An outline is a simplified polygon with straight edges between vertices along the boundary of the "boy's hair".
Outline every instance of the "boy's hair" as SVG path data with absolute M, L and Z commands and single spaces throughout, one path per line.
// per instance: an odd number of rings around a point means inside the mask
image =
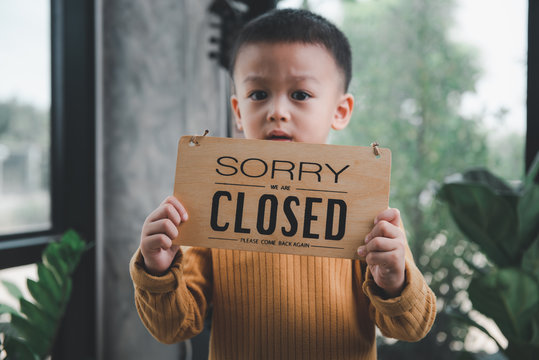
M 342 71 L 344 80 L 344 91 L 347 92 L 351 77 L 351 49 L 347 38 L 336 26 L 323 17 L 306 10 L 298 9 L 273 10 L 254 19 L 245 25 L 240 32 L 230 54 L 229 72 L 232 77 L 238 53 L 243 46 L 255 43 L 294 43 L 315 44 L 324 46 L 334 59 L 338 67 Z

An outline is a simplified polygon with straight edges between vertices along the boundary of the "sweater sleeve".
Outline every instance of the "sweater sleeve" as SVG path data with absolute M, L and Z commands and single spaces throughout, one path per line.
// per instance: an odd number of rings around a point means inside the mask
M 385 297 L 384 292 L 375 282 L 367 265 L 364 277 L 364 281 L 362 285 L 363 291 L 370 300 L 370 315 L 384 336 L 406 341 L 417 341 L 423 338 L 431 330 L 436 314 L 436 299 L 434 294 L 427 284 L 418 268 L 415 264 L 409 248 L 406 244 L 405 263 L 405 285 L 400 295 L 392 298 Z M 355 271 L 361 271 L 361 266 L 357 263 Z
M 193 247 L 185 250 L 179 250 L 168 272 L 161 276 L 154 276 L 146 272 L 143 257 L 139 248 L 130 262 L 130 272 L 135 292 L 135 302 L 138 313 L 144 325 L 157 340 L 166 344 L 170 344 L 188 339 L 198 334 L 203 330 L 206 311 L 211 300 L 212 283 L 211 256 L 211 249 Z

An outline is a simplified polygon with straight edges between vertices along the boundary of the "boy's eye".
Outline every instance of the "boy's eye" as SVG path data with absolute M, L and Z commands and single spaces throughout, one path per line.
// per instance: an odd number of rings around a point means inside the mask
M 303 91 L 296 91 L 292 93 L 291 97 L 295 100 L 302 101 L 306 100 L 311 97 L 309 94 Z
M 258 101 L 266 99 L 268 95 L 267 94 L 265 91 L 257 90 L 259 91 L 253 91 L 253 92 L 249 94 L 249 98 L 255 101 Z

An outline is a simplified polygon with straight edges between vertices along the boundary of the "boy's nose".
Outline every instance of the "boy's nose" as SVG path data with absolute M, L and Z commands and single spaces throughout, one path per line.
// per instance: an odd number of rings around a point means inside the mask
M 267 118 L 268 121 L 288 121 L 290 118 L 290 114 L 288 109 L 286 105 L 286 100 L 281 98 L 275 98 L 272 102 L 268 111 Z

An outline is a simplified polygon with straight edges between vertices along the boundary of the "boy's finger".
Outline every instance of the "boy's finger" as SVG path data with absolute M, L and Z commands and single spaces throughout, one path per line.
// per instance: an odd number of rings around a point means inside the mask
M 152 223 L 159 220 L 164 219 L 170 219 L 176 226 L 179 225 L 182 219 L 178 211 L 172 204 L 168 203 L 164 203 L 156 209 L 148 216 L 147 221 L 148 223 Z
M 178 235 L 178 229 L 170 219 L 161 219 L 147 225 L 146 230 L 146 236 L 149 236 L 159 234 L 163 234 L 167 235 L 171 239 L 175 239 Z
M 398 227 L 399 226 L 401 221 L 400 218 L 400 212 L 398 209 L 394 208 L 388 208 L 380 213 L 374 220 L 374 224 L 376 224 L 381 221 L 386 221 Z
M 182 203 L 174 196 L 168 196 L 162 203 L 161 205 L 168 203 L 174 206 L 174 207 L 178 212 L 181 216 L 181 218 L 184 222 L 188 220 L 188 215 L 186 210 Z
M 172 240 L 167 236 L 163 234 L 155 234 L 148 237 L 147 238 L 145 244 L 145 250 L 153 251 L 161 249 L 166 250 L 168 250 L 172 245 Z
M 357 250 L 358 255 L 361 257 L 366 257 L 369 253 L 374 252 L 379 252 L 379 253 L 392 251 L 397 250 L 401 247 L 402 243 L 400 240 L 391 238 L 379 237 L 375 237 L 364 245 L 360 246 Z
M 392 269 L 398 267 L 399 263 L 399 257 L 397 251 L 392 251 L 390 252 L 371 252 L 366 255 L 366 261 L 369 266 L 378 265 L 382 266 L 387 269 Z
M 400 247 L 400 243 L 398 240 L 389 238 L 381 237 L 374 237 L 369 243 L 365 245 L 365 249 L 367 253 L 374 252 L 386 252 L 395 250 Z
M 374 227 L 371 231 L 365 238 L 365 243 L 368 243 L 372 239 L 378 237 L 395 238 L 403 236 L 402 230 L 397 226 L 385 220 L 380 220 Z

